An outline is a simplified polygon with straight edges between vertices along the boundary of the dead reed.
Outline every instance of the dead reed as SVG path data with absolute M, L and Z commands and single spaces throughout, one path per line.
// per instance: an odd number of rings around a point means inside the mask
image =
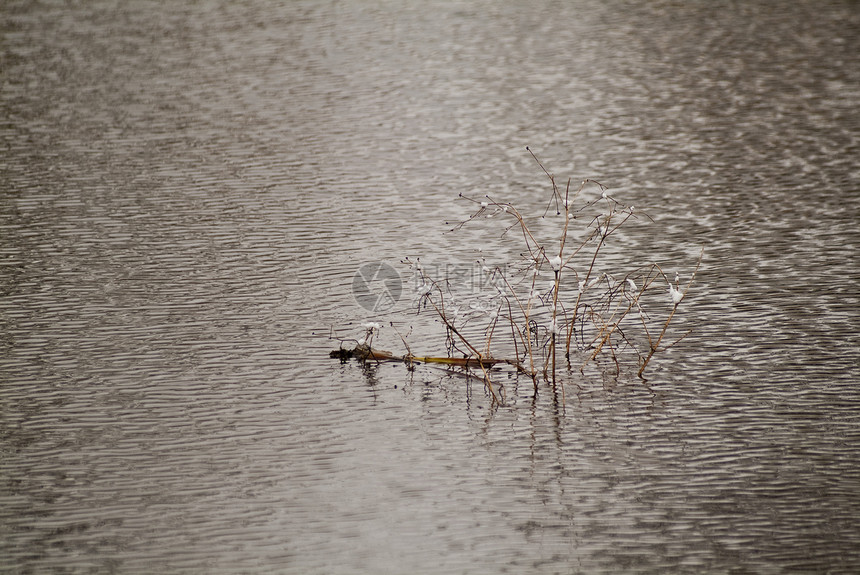
M 502 361 L 533 379 L 536 393 L 542 380 L 560 388 L 564 398 L 564 372 L 583 369 L 589 363 L 608 358 L 619 373 L 626 358 L 635 358 L 637 374 L 641 379 L 653 357 L 677 344 L 686 334 L 667 343 L 670 325 L 692 285 L 702 259 L 702 251 L 690 276 L 682 283 L 679 274 L 672 281 L 658 263 L 648 263 L 627 271 L 607 272 L 601 256 L 607 243 L 631 218 L 649 218 L 646 214 L 615 199 L 601 183 L 587 179 L 572 187 L 570 178 L 561 186 L 530 149 L 526 148 L 549 180 L 551 191 L 541 220 L 555 217 L 559 222 L 553 238 L 541 241 L 517 206 L 488 196 L 478 199 L 460 196 L 477 207 L 469 218 L 453 228 L 453 232 L 486 216 L 507 219 L 501 236 L 516 236 L 521 244 L 521 260 L 508 267 L 490 268 L 479 262 L 487 279 L 484 292 L 471 295 L 483 305 L 470 307 L 452 292 L 448 279 L 430 277 L 419 260 L 403 259 L 418 280 L 415 301 L 418 313 L 429 311 L 439 319 L 445 330 L 448 364 L 478 370 L 495 403 L 501 399 L 489 368 Z M 402 337 L 408 353 L 400 357 L 372 350 L 370 343 L 378 324 L 366 324 L 367 333 L 355 349 L 367 359 L 395 359 L 409 362 L 446 362 L 445 358 L 415 357 Z M 480 336 L 475 336 L 474 322 L 481 323 Z M 573 240 L 573 229 L 579 230 L 579 239 Z M 507 352 L 496 357 L 496 348 Z

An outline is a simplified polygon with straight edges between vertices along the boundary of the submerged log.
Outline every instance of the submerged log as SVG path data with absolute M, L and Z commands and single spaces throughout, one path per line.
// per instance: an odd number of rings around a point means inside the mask
M 339 348 L 330 352 L 330 357 L 340 359 L 343 363 L 352 358 L 363 361 L 367 360 L 380 361 L 396 361 L 408 363 L 428 363 L 468 367 L 491 367 L 499 363 L 509 363 L 515 366 L 515 363 L 508 360 L 501 359 L 468 357 L 463 358 L 416 356 L 411 355 L 399 356 L 387 351 L 375 349 L 365 345 L 360 345 L 352 349 Z

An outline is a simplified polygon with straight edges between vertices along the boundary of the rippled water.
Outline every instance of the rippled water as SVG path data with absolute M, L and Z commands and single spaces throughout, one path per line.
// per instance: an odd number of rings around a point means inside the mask
M 135 2 L 4 3 L 0 11 L 0 323 L 0 569 L 10 572 L 566 573 L 846 573 L 860 570 L 860 321 L 858 317 L 860 13 L 855 2 L 742 3 L 511 2 Z M 549 187 L 524 146 L 529 145 L 560 178 L 595 178 L 654 218 L 620 236 L 613 258 L 656 258 L 665 269 L 689 274 L 702 245 L 706 256 L 678 323 L 694 333 L 650 368 L 647 385 L 629 374 L 571 373 L 566 398 L 503 373 L 508 404 L 494 409 L 481 386 L 439 369 L 332 362 L 329 330 L 355 338 L 365 320 L 396 321 L 416 347 L 438 345 L 432 323 L 402 312 L 368 313 L 352 297 L 353 276 L 361 264 L 415 257 L 436 266 L 512 257 L 491 221 L 443 234 L 472 210 L 458 195 L 489 195 L 542 211 Z M 400 339 L 388 332 L 383 346 L 398 349 Z

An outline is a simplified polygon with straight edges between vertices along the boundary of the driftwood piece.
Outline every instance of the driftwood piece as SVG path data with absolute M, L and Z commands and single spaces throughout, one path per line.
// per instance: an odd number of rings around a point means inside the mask
M 359 345 L 352 349 L 339 348 L 330 352 L 330 358 L 340 359 L 343 363 L 353 358 L 363 361 L 367 360 L 380 361 L 396 361 L 408 363 L 428 363 L 466 367 L 478 367 L 482 365 L 487 368 L 499 363 L 514 363 L 503 359 L 467 357 L 468 358 L 415 356 L 411 355 L 399 356 L 387 351 L 374 349 L 366 345 Z

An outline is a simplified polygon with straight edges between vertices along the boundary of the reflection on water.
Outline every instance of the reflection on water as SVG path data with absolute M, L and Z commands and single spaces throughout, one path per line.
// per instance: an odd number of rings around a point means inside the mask
M 0 564 L 6 571 L 385 572 L 852 572 L 860 568 L 860 414 L 858 335 L 858 72 L 860 13 L 852 2 L 725 5 L 519 2 L 385 4 L 294 2 L 279 6 L 247 1 L 166 6 L 156 3 L 4 4 L 0 56 L 0 323 L 0 458 Z M 480 385 L 436 369 L 340 364 L 327 358 L 331 325 L 354 337 L 366 320 L 410 322 L 397 312 L 371 317 L 352 298 L 353 275 L 360 264 L 416 256 L 439 265 L 509 257 L 490 222 L 442 234 L 471 209 L 457 193 L 492 196 L 542 211 L 547 184 L 525 151 L 528 143 L 559 177 L 594 177 L 655 219 L 617 239 L 615 258 L 658 258 L 665 269 L 689 273 L 702 244 L 707 254 L 678 328 L 695 332 L 653 366 L 647 386 L 627 375 L 570 374 L 566 405 L 549 390 L 501 373 L 510 404 L 493 410 Z M 412 345 L 434 346 L 433 326 L 416 319 Z

